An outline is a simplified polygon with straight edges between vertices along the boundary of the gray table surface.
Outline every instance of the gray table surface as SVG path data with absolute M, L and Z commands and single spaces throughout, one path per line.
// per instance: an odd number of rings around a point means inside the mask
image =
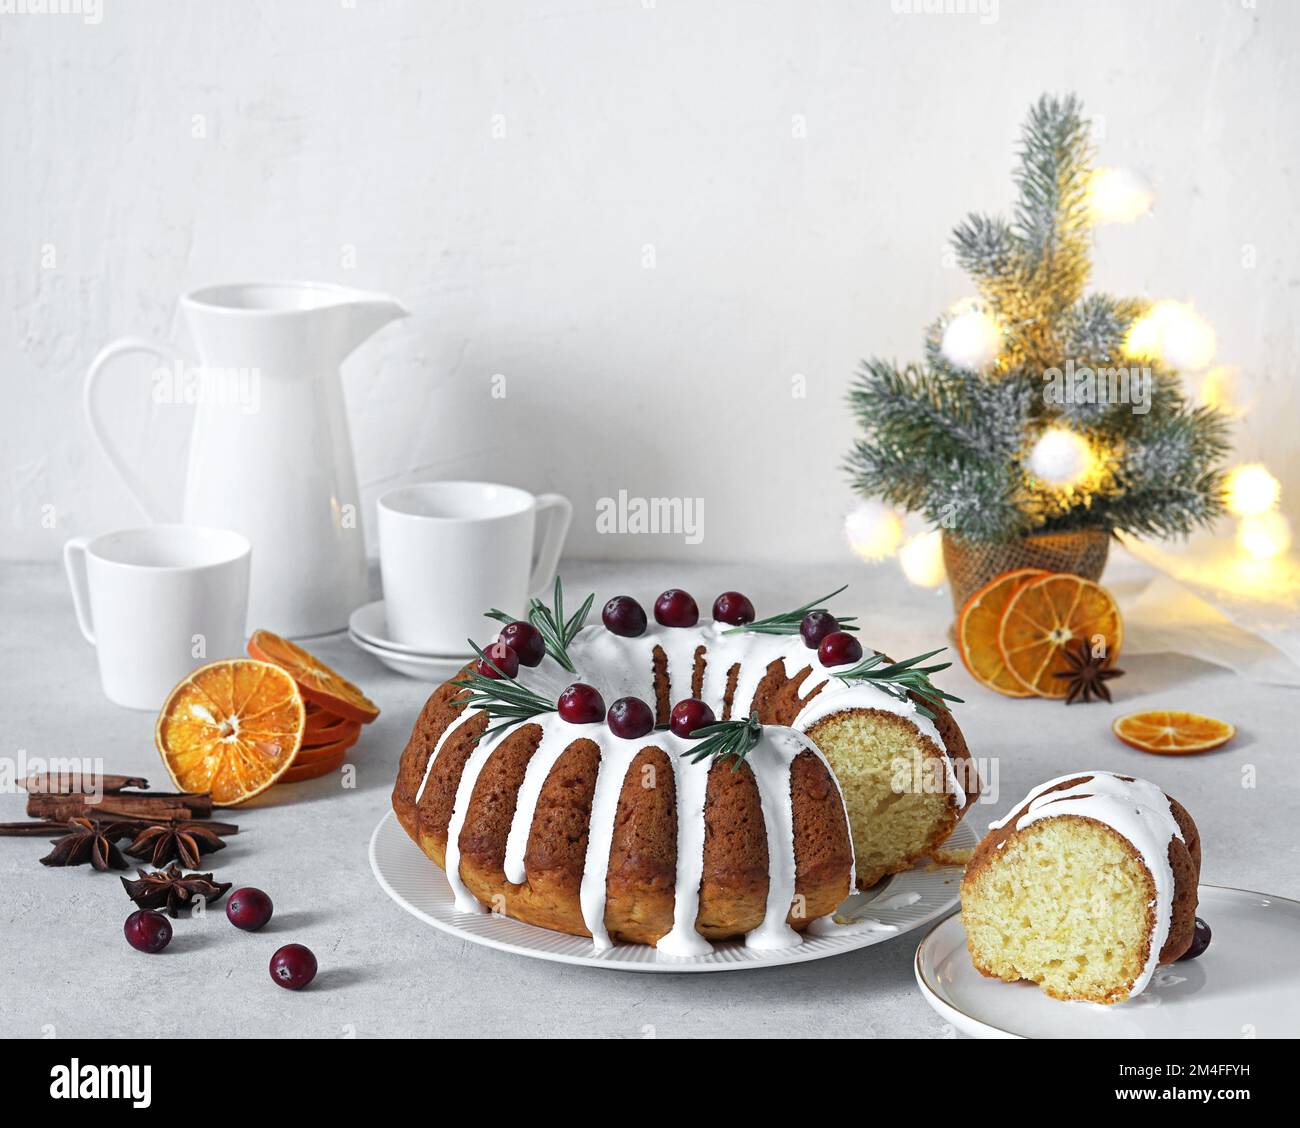
M 115 875 L 42 867 L 43 839 L 0 839 L 0 933 L 7 967 L 0 979 L 0 1036 L 597 1036 L 944 1036 L 950 1033 L 914 987 L 912 961 L 919 934 L 906 935 L 855 953 L 794 966 L 708 975 L 644 975 L 536 961 L 459 941 L 408 916 L 379 889 L 367 862 L 368 839 L 387 806 L 395 766 L 415 716 L 431 687 L 391 673 L 340 635 L 312 645 L 321 657 L 361 684 L 384 709 L 351 754 L 356 787 L 343 791 L 336 778 L 276 789 L 270 800 L 228 814 L 242 829 L 211 862 L 219 879 L 263 887 L 278 910 L 268 929 L 251 935 L 230 928 L 222 912 L 180 923 L 168 952 L 148 958 L 125 945 L 120 926 L 131 907 Z M 1073 770 L 1107 767 L 1152 778 L 1185 804 L 1199 823 L 1205 845 L 1203 881 L 1299 897 L 1300 874 L 1295 864 L 1295 712 L 1300 692 L 1248 683 L 1232 673 L 1177 654 L 1127 656 L 1114 707 L 1002 699 L 978 687 L 959 666 L 939 677 L 941 685 L 967 699 L 957 712 L 971 747 L 989 776 L 990 796 L 969 816 L 979 831 L 1039 781 Z M 110 772 L 143 774 L 168 787 L 152 741 L 153 715 L 116 708 L 99 691 L 94 653 L 77 632 L 60 568 L 46 564 L 0 566 L 0 758 L 99 755 Z M 898 656 L 942 645 L 951 615 L 946 594 L 909 588 L 891 565 L 870 569 L 850 561 L 839 567 L 565 562 L 568 591 L 629 592 L 646 600 L 669 585 L 692 589 L 703 603 L 725 587 L 745 590 L 764 614 L 851 582 L 841 605 L 861 615 L 867 641 Z M 1227 749 L 1196 758 L 1153 757 L 1128 749 L 1111 737 L 1109 723 L 1118 714 L 1148 707 L 1192 708 L 1235 721 L 1240 735 Z M 275 948 L 292 940 L 308 944 L 320 959 L 320 976 L 308 991 L 289 993 L 271 984 L 266 965 Z M 1141 589 L 1142 568 L 1121 558 L 1106 578 L 1122 596 Z M 0 822 L 22 818 L 24 796 L 0 793 Z

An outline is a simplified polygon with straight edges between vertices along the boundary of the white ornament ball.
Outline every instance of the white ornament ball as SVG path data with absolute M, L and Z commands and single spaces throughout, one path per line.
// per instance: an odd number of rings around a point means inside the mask
M 1237 547 L 1250 559 L 1258 561 L 1268 560 L 1285 554 L 1291 545 L 1292 537 L 1289 523 L 1283 514 L 1275 511 L 1241 518 L 1236 537 Z
M 1052 428 L 1043 433 L 1031 449 L 1027 461 L 1027 467 L 1034 478 L 1057 487 L 1067 487 L 1077 484 L 1087 475 L 1094 461 L 1091 450 L 1084 437 L 1064 428 Z
M 997 359 L 1003 343 L 1002 329 L 995 319 L 981 309 L 969 309 L 954 317 L 945 327 L 941 342 L 940 351 L 947 361 L 956 367 L 974 371 L 982 370 Z
M 860 558 L 869 562 L 883 560 L 896 552 L 903 538 L 903 529 L 901 519 L 895 510 L 877 500 L 869 500 L 860 504 L 846 516 L 844 524 L 845 535 L 851 550 Z
M 906 541 L 899 550 L 898 556 L 901 569 L 907 580 L 915 585 L 926 588 L 937 587 L 944 582 L 946 575 L 942 551 L 942 534 L 938 529 L 912 537 Z

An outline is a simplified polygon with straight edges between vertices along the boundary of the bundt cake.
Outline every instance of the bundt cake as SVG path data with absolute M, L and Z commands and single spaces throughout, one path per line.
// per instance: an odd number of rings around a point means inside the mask
M 973 964 L 983 975 L 1008 981 L 1031 980 L 1054 998 L 1111 1004 L 1135 996 L 1147 986 L 1158 964 L 1173 962 L 1187 950 L 1193 938 L 1201 853 L 1197 827 L 1186 810 L 1151 782 L 1097 770 L 1060 777 L 1036 787 L 1012 813 L 993 825 L 968 864 L 961 887 L 962 919 Z
M 391 802 L 403 828 L 446 873 L 461 911 L 490 910 L 545 927 L 592 938 L 598 948 L 617 940 L 652 944 L 673 956 L 705 953 L 713 941 L 744 936 L 748 946 L 790 947 L 810 923 L 831 913 L 849 892 L 904 869 L 943 843 L 977 794 L 978 782 L 960 731 L 928 679 L 895 675 L 884 657 L 858 679 L 842 677 L 863 665 L 861 646 L 824 610 L 810 637 L 796 611 L 754 624 L 752 606 L 718 597 L 714 622 L 699 623 L 694 601 L 680 590 L 661 595 L 653 624 L 634 600 L 619 596 L 604 607 L 604 625 L 581 627 L 591 600 L 566 624 L 557 593 L 555 614 L 535 601 L 528 622 L 509 622 L 482 658 L 430 695 L 403 753 Z M 706 732 L 752 728 L 751 747 L 740 756 L 692 762 Z M 494 684 L 511 700 L 483 708 Z

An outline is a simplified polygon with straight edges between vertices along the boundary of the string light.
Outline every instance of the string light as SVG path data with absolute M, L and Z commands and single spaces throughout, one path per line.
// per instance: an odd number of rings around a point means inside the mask
M 872 562 L 882 560 L 893 555 L 898 549 L 904 534 L 901 520 L 896 511 L 877 500 L 872 499 L 860 504 L 846 516 L 844 524 L 845 535 L 851 550 L 862 560 Z
M 1283 514 L 1272 511 L 1242 518 L 1239 524 L 1236 539 L 1237 546 L 1244 555 L 1255 561 L 1272 560 L 1286 553 L 1291 543 L 1291 532 L 1289 523 Z
M 1230 512 L 1239 517 L 1256 517 L 1267 513 L 1278 504 L 1281 490 L 1280 483 L 1261 463 L 1241 465 L 1233 469 L 1228 476 L 1225 489 L 1225 504 Z
M 1102 224 L 1120 222 L 1131 222 L 1150 212 L 1154 194 L 1141 178 L 1129 170 L 1117 168 L 1098 168 L 1093 172 L 1088 189 L 1088 205 L 1094 224 Z
M 1207 371 L 1201 381 L 1198 391 L 1199 402 L 1203 405 L 1235 417 L 1243 416 L 1247 411 L 1249 406 L 1243 393 L 1244 382 L 1239 369 L 1232 365 L 1219 365 Z
M 900 547 L 898 554 L 899 564 L 906 579 L 914 585 L 925 588 L 935 588 L 944 582 L 946 575 L 942 551 L 942 534 L 938 529 L 911 537 Z
M 1156 303 L 1130 326 L 1123 345 L 1124 354 L 1132 359 L 1160 360 L 1179 371 L 1196 372 L 1208 367 L 1213 358 L 1217 344 L 1213 328 L 1189 305 L 1170 300 Z

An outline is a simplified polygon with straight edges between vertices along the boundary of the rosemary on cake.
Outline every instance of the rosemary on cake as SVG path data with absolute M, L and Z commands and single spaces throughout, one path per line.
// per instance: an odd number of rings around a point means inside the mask
M 558 575 L 555 581 L 553 596 L 553 607 L 547 607 L 540 599 L 532 597 L 525 617 L 541 633 L 547 652 L 565 669 L 572 674 L 577 672 L 568 654 L 568 647 L 584 625 L 594 602 L 594 593 L 590 594 L 571 617 L 565 619 L 562 584 Z M 494 608 L 485 613 L 487 617 L 506 624 L 515 623 L 516 617 Z
M 847 584 L 828 594 L 814 599 L 792 610 L 729 628 L 721 633 L 727 635 L 746 632 L 779 635 L 799 634 L 807 616 L 831 616 L 830 612 L 822 605 L 848 588 Z M 838 630 L 857 631 L 856 616 L 833 617 Z
M 497 674 L 492 678 L 470 666 L 452 684 L 469 691 L 467 709 L 484 711 L 491 722 L 482 737 L 546 713 L 557 711 L 557 703 L 542 696 L 506 674 L 483 650 L 471 641 L 472 646 L 480 661 Z
M 710 759 L 720 763 L 732 758 L 732 771 L 737 770 L 761 738 L 762 726 L 756 713 L 751 713 L 747 719 L 721 721 L 697 729 L 692 735 L 699 738 L 699 743 L 681 753 L 695 763 Z
M 962 703 L 962 699 L 939 689 L 930 681 L 930 676 L 950 667 L 952 663 L 946 662 L 925 666 L 918 665 L 940 653 L 947 648 L 940 648 L 900 662 L 889 662 L 883 654 L 876 653 L 847 669 L 834 671 L 833 676 L 847 683 L 868 682 L 899 701 L 912 700 L 919 712 L 930 720 L 934 720 L 934 710 L 948 710 L 943 701 Z

